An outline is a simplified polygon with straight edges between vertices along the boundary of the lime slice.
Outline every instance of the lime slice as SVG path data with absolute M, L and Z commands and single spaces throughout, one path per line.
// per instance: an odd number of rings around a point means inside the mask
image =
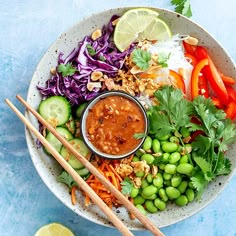
M 53 223 L 42 226 L 35 234 L 35 236 L 74 236 L 73 232 L 71 230 L 64 226 L 58 223 Z
M 121 51 L 123 51 L 129 47 L 133 42 L 137 42 L 145 40 L 145 39 L 150 40 L 163 40 L 171 38 L 171 32 L 167 24 L 163 21 L 158 18 L 159 13 L 150 9 L 144 8 L 135 8 L 137 9 L 132 9 L 128 11 L 122 16 L 119 19 L 116 25 L 114 33 L 114 42 L 117 48 Z

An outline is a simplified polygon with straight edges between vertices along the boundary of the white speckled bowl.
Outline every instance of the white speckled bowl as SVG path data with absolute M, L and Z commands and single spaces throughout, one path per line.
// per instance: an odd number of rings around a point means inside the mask
M 110 17 L 114 14 L 122 15 L 128 8 L 121 8 L 117 9 L 112 9 L 92 16 L 81 21 L 65 33 L 63 33 L 47 51 L 39 63 L 34 74 L 29 88 L 27 101 L 31 104 L 33 108 L 37 109 L 41 98 L 39 93 L 36 88 L 36 84 L 43 86 L 50 75 L 50 68 L 56 66 L 59 52 L 62 51 L 66 55 L 70 53 L 74 47 L 77 47 L 78 43 L 84 36 L 92 33 L 95 29 L 100 28 L 109 21 Z M 26 128 L 26 137 L 29 150 L 33 162 L 37 171 L 42 179 L 51 191 L 69 208 L 79 215 L 89 220 L 102 225 L 108 226 L 112 226 L 105 216 L 96 206 L 92 205 L 88 208 L 84 207 L 84 201 L 83 196 L 79 195 L 77 205 L 72 205 L 69 193 L 67 187 L 63 184 L 57 182 L 56 178 L 61 173 L 61 168 L 52 157 L 47 156 L 42 149 L 36 149 L 35 138 Z M 236 78 L 236 69 L 232 60 L 219 43 L 207 32 L 197 24 L 186 18 L 168 10 L 160 9 L 156 9 L 160 14 L 160 18 L 166 21 L 174 33 L 188 34 L 199 39 L 199 43 L 207 47 L 215 63 L 223 73 Z M 201 202 L 193 202 L 185 207 L 177 207 L 173 205 L 168 205 L 168 210 L 147 216 L 159 227 L 162 227 L 170 225 L 182 220 L 194 214 L 204 208 L 218 196 L 232 176 L 233 172 L 230 175 L 219 177 L 216 181 L 211 183 L 204 193 Z M 130 220 L 129 216 L 124 208 L 114 209 L 118 215 L 131 230 L 140 230 L 144 227 L 136 220 Z M 234 170 L 236 165 L 236 159 L 232 157 L 236 152 L 236 145 L 233 145 L 226 155 L 231 159 L 232 165 L 232 170 Z M 38 124 L 35 118 L 27 113 L 28 118 L 37 128 Z

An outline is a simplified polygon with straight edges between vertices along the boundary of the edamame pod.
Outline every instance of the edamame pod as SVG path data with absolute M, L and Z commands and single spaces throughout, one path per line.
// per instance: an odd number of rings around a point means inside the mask
M 149 136 L 148 135 L 145 139 L 144 143 L 143 144 L 143 150 L 148 151 L 146 150 L 150 150 L 152 146 L 152 138 Z
M 145 196 L 150 196 L 156 193 L 157 193 L 158 189 L 158 188 L 153 185 L 148 185 L 150 186 L 145 187 L 142 192 Z
M 154 204 L 159 210 L 163 211 L 166 207 L 166 202 L 160 199 L 161 198 L 157 198 L 154 200 Z
M 177 199 L 180 195 L 180 191 L 177 189 L 171 186 L 170 186 L 166 188 L 166 192 L 167 196 L 171 199 Z
M 160 150 L 160 144 L 159 140 L 155 139 L 153 139 L 152 144 L 152 151 L 153 149 L 154 153 L 158 153 Z
M 179 206 L 183 206 L 187 205 L 188 201 L 187 197 L 184 195 L 182 195 L 178 197 L 175 201 L 175 203 Z
M 169 142 L 165 142 L 164 144 L 163 142 L 162 149 L 163 151 L 169 153 L 175 152 L 178 148 L 178 145 L 175 143 Z
M 145 206 L 148 211 L 152 213 L 156 213 L 158 210 L 158 209 L 154 204 L 152 200 L 146 200 L 145 202 Z
M 192 165 L 188 163 L 182 163 L 178 165 L 176 169 L 177 172 L 181 174 L 190 175 L 192 173 L 193 169 L 193 165 Z
M 144 153 L 141 157 L 141 160 L 145 160 L 148 165 L 149 163 L 149 165 L 153 163 L 154 159 L 154 156 L 148 153 L 145 154 Z

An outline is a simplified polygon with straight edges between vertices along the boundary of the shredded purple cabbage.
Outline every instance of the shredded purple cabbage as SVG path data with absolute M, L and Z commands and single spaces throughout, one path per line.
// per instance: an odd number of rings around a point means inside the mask
M 98 88 L 94 88 L 92 92 L 87 89 L 87 83 L 90 82 L 90 76 L 93 71 L 100 71 L 102 72 L 111 78 L 116 76 L 118 70 L 123 68 L 126 56 L 130 54 L 133 49 L 133 45 L 127 50 L 121 53 L 116 47 L 112 41 L 112 37 L 114 29 L 112 22 L 120 16 L 114 15 L 110 20 L 108 24 L 102 28 L 102 36 L 95 40 L 94 40 L 89 36 L 84 37 L 84 39 L 79 43 L 78 48 L 73 49 L 71 53 L 67 57 L 63 59 L 63 54 L 64 53 L 60 52 L 58 58 L 58 64 L 64 64 L 71 63 L 78 70 L 71 76 L 63 77 L 61 73 L 58 72 L 46 81 L 45 87 L 36 86 L 44 98 L 55 95 L 59 95 L 64 96 L 70 101 L 71 105 L 77 105 L 85 101 L 89 101 L 102 91 L 102 90 Z M 86 45 L 91 45 L 96 52 L 94 55 L 90 55 Z

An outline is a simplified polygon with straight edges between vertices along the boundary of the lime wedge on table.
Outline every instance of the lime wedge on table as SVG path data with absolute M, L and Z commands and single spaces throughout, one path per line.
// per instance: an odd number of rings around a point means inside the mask
M 42 226 L 35 234 L 35 236 L 74 236 L 73 232 L 71 230 L 64 226 L 58 223 L 53 223 Z
M 136 42 L 142 41 L 146 39 L 149 40 L 163 40 L 171 38 L 171 33 L 170 29 L 166 23 L 162 20 L 158 18 L 159 13 L 150 9 L 144 8 L 133 9 L 128 11 L 121 16 L 118 21 L 115 28 L 114 35 L 114 41 L 117 48 L 121 51 L 123 51 L 128 48 L 131 43 Z

